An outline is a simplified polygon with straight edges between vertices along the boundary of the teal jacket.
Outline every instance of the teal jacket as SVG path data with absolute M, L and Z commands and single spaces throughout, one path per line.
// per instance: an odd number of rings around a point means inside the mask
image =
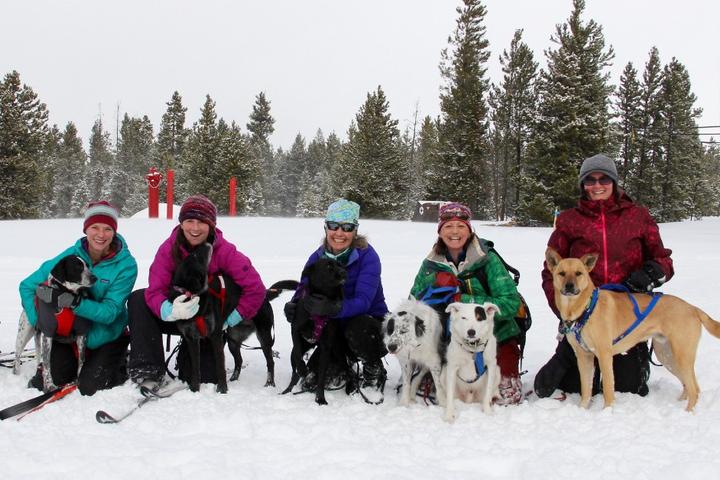
M 35 325 L 37 321 L 37 313 L 34 300 L 36 287 L 47 280 L 50 272 L 59 260 L 68 255 L 77 255 L 85 260 L 97 278 L 88 298 L 84 298 L 74 310 L 76 314 L 92 321 L 87 340 L 87 348 L 94 349 L 117 339 L 128 324 L 126 301 L 134 286 L 138 272 L 136 260 L 129 251 L 124 239 L 116 233 L 115 238 L 116 254 L 93 265 L 85 246 L 86 238 L 82 237 L 75 244 L 52 259 L 46 261 L 34 272 L 20 283 L 19 288 L 22 305 L 31 324 Z

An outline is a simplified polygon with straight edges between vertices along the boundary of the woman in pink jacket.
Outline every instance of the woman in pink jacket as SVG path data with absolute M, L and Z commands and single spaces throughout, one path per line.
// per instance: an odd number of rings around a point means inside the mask
M 251 321 L 263 303 L 265 296 L 265 288 L 259 275 L 247 257 L 237 250 L 235 246 L 224 238 L 221 231 L 216 228 L 217 211 L 215 205 L 207 198 L 201 195 L 192 195 L 184 202 L 179 213 L 179 224 L 159 248 L 149 270 L 148 288 L 134 291 L 128 301 L 129 324 L 131 337 L 131 349 L 129 363 L 129 370 L 132 380 L 151 389 L 156 388 L 162 383 L 166 369 L 163 349 L 162 334 L 179 334 L 175 321 L 194 317 L 199 308 L 197 296 L 189 301 L 172 303 L 168 299 L 168 293 L 172 288 L 172 280 L 176 267 L 194 248 L 207 242 L 213 246 L 208 272 L 211 275 L 221 272 L 232 277 L 242 292 L 238 303 L 225 320 L 226 326 L 233 326 L 243 321 Z M 201 365 L 212 364 L 212 353 L 202 349 L 201 354 L 210 358 L 201 358 Z

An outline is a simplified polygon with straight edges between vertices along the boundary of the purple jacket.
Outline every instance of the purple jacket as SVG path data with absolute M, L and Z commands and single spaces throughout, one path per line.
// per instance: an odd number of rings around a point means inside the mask
M 349 318 L 360 315 L 367 314 L 381 319 L 388 311 L 385 301 L 381 279 L 381 266 L 379 257 L 376 252 L 369 244 L 363 243 L 361 247 L 353 248 L 346 266 L 347 278 L 343 288 L 344 294 L 341 311 L 334 318 Z M 311 255 L 306 263 L 305 267 L 314 263 L 323 256 L 325 249 L 323 245 Z M 302 290 L 307 282 L 307 278 L 302 278 L 298 292 Z
M 231 277 L 238 286 L 243 290 L 236 309 L 243 318 L 248 320 L 253 318 L 263 303 L 266 293 L 264 284 L 248 258 L 236 249 L 234 245 L 223 238 L 222 232 L 216 228 L 212 254 L 208 271 L 211 275 L 221 272 Z M 180 232 L 179 225 L 174 229 L 169 238 L 164 241 L 159 248 L 149 270 L 149 285 L 145 291 L 145 299 L 148 306 L 153 313 L 160 318 L 160 306 L 167 297 L 167 292 L 172 288 L 172 279 L 175 267 L 172 255 L 172 250 L 175 239 Z M 183 258 L 189 253 L 183 250 Z

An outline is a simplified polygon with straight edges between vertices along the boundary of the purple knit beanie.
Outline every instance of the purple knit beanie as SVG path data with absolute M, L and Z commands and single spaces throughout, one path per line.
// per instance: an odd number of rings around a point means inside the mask
M 181 207 L 179 215 L 179 222 L 181 223 L 186 220 L 191 219 L 196 219 L 207 224 L 213 229 L 216 227 L 217 213 L 216 206 L 208 198 L 203 195 L 192 195 L 185 200 Z

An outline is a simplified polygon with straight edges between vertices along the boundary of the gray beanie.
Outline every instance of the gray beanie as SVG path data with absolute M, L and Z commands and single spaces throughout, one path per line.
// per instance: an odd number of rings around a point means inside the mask
M 582 189 L 582 181 L 592 172 L 600 172 L 605 174 L 608 176 L 617 184 L 618 178 L 615 162 L 610 158 L 603 154 L 598 154 L 585 159 L 580 169 L 579 178 L 579 182 Z

